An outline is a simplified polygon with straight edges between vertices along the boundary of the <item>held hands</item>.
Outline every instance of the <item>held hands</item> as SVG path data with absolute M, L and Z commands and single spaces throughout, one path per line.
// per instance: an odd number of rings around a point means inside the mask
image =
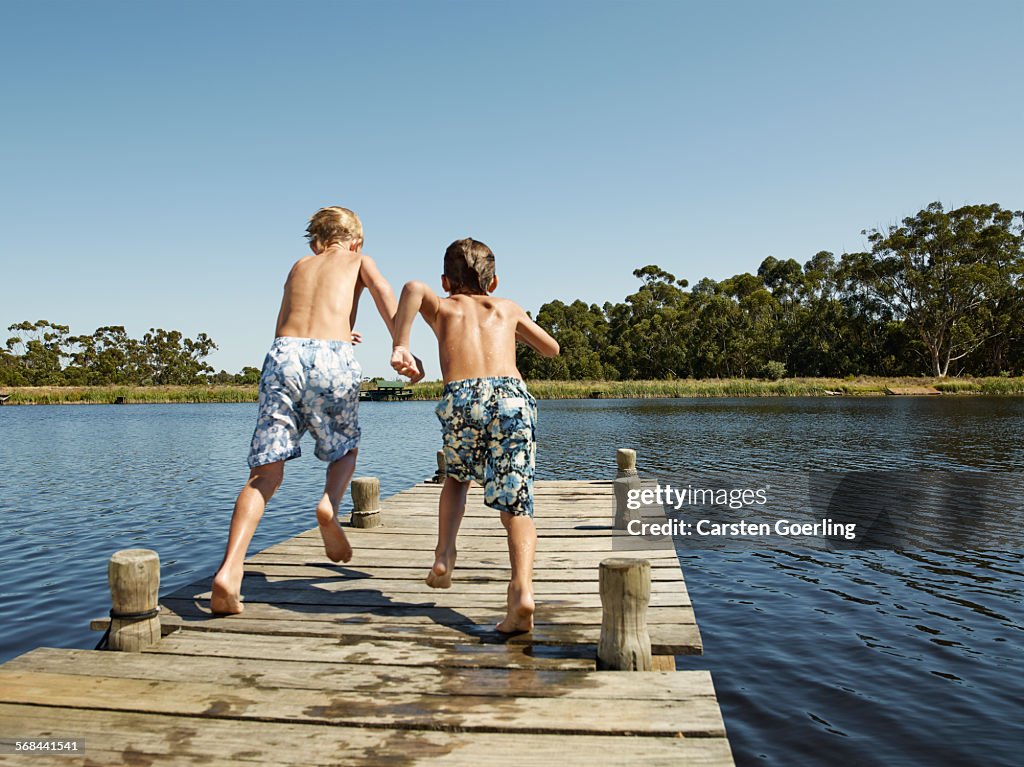
M 409 349 L 403 346 L 394 347 L 391 359 L 391 365 L 394 370 L 400 374 L 409 377 L 411 383 L 416 383 L 424 377 L 425 373 L 421 360 L 413 355 Z

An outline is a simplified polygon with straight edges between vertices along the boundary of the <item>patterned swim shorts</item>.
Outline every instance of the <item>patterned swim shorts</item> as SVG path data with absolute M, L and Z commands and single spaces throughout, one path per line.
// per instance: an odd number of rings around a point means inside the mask
M 448 475 L 462 481 L 473 479 L 483 485 L 485 503 L 490 507 L 516 515 L 533 516 L 533 490 L 535 467 L 535 431 L 537 416 L 536 402 L 521 379 L 509 377 L 492 377 L 459 380 L 445 384 L 440 402 L 435 411 L 442 425 L 443 445 Z
M 298 442 L 308 429 L 316 440 L 315 455 L 325 462 L 336 461 L 358 446 L 360 438 L 358 419 L 358 396 L 362 371 L 351 344 L 339 341 L 290 337 L 277 337 L 265 359 L 259 386 L 259 412 L 248 458 L 249 467 L 254 467 L 297 457 L 302 453 Z

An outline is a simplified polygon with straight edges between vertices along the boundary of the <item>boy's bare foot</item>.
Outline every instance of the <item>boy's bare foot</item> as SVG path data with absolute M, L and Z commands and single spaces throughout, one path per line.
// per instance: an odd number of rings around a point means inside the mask
M 442 553 L 437 553 L 434 564 L 426 577 L 426 584 L 432 588 L 449 589 L 452 584 L 452 574 L 454 570 L 455 558 L 455 554 L 453 551 L 450 555 Z
M 325 504 L 322 502 L 317 508 L 317 514 L 318 528 L 324 544 L 326 554 L 332 562 L 348 562 L 351 558 L 353 552 L 346 535 L 337 519 L 336 513 L 329 503 Z
M 532 592 L 520 588 L 511 583 L 508 589 L 507 612 L 506 618 L 495 626 L 500 633 L 509 634 L 522 633 L 532 631 L 535 606 Z
M 236 575 L 222 571 L 218 571 L 213 581 L 211 596 L 211 611 L 215 614 L 241 614 L 244 609 L 240 596 L 241 572 Z
M 348 562 L 352 556 L 352 548 L 338 520 L 334 519 L 326 525 L 317 523 L 324 545 L 326 554 L 332 562 Z

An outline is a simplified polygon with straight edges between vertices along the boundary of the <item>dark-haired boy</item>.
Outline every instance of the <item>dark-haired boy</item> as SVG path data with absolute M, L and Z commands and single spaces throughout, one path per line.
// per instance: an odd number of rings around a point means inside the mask
M 425 581 L 433 588 L 449 588 L 456 557 L 456 537 L 464 512 L 470 479 L 483 484 L 485 504 L 498 510 L 507 533 L 512 575 L 507 594 L 507 615 L 497 626 L 499 631 L 509 633 L 532 630 L 534 606 L 532 576 L 536 539 L 533 518 L 536 406 L 516 366 L 516 341 L 525 343 L 544 356 L 558 355 L 560 346 L 513 301 L 491 296 L 498 283 L 493 252 L 484 244 L 469 238 L 453 242 L 445 252 L 442 286 L 449 296 L 441 298 L 422 282 L 406 283 L 396 313 L 392 368 L 418 381 L 423 372 L 408 348 L 410 329 L 418 311 L 437 336 L 444 387 L 436 412 L 442 426 L 447 476 L 439 501 L 439 531 L 434 563 Z

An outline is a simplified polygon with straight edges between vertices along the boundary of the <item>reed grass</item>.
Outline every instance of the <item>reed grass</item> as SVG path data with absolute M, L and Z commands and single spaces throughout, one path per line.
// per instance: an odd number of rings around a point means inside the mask
M 534 396 L 541 399 L 717 397 L 776 397 L 845 395 L 850 396 L 883 396 L 887 387 L 933 386 L 945 394 L 978 393 L 983 394 L 1024 395 L 1024 378 L 993 377 L 989 378 L 948 379 L 905 377 L 865 377 L 851 378 L 793 378 L 777 380 L 753 379 L 700 379 L 616 381 L 532 381 L 527 385 Z M 439 381 L 413 385 L 414 399 L 438 399 L 443 385 Z
M 615 381 L 532 381 L 527 385 L 537 399 L 754 397 L 824 396 L 834 393 L 850 396 L 881 396 L 888 386 L 933 386 L 945 395 L 1024 395 L 1024 377 L 955 378 L 951 379 L 859 377 L 849 379 L 827 378 L 794 378 L 777 380 L 747 379 L 702 379 Z M 10 394 L 9 405 L 80 404 L 112 404 L 121 396 L 127 404 L 194 403 L 233 403 L 256 402 L 259 388 L 254 385 L 209 385 L 205 386 L 154 386 L 20 387 L 0 388 L 0 394 Z M 433 381 L 411 385 L 414 400 L 437 400 L 440 396 L 444 383 Z
M 256 385 L 210 385 L 206 386 L 147 386 L 17 387 L 0 389 L 0 393 L 11 394 L 7 404 L 28 404 L 32 405 L 55 404 L 113 404 L 119 397 L 123 397 L 126 404 L 203 403 L 226 403 L 255 402 L 258 394 Z

